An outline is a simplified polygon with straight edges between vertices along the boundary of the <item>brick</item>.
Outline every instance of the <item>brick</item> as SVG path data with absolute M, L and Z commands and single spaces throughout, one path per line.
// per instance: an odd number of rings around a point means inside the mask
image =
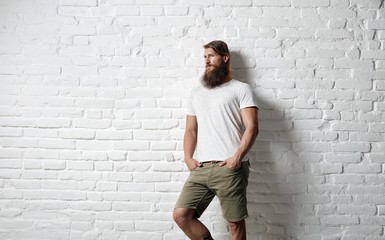
M 148 141 L 121 141 L 117 142 L 114 142 L 113 147 L 116 150 L 123 150 L 138 151 L 149 150 L 150 148 L 150 142 Z
M 108 150 L 112 148 L 112 143 L 109 141 L 99 141 L 81 140 L 77 140 L 76 143 L 76 149 L 81 150 L 100 150 L 98 151 Z
M 159 152 L 139 151 L 141 152 L 129 152 L 127 158 L 131 161 L 156 161 L 167 160 L 171 157 L 169 157 L 170 154 Z
M 277 27 L 279 28 L 288 26 L 288 20 L 283 18 L 278 18 L 260 17 L 253 17 L 255 18 L 251 18 L 250 23 L 251 26 L 256 27 Z
M 290 29 L 282 28 L 284 29 L 279 29 L 277 32 L 277 36 L 282 39 L 288 38 L 299 39 L 297 38 L 305 39 L 314 38 L 315 32 L 314 30 L 308 29 Z
M 169 182 L 171 179 L 171 175 L 168 173 L 134 173 L 133 176 L 133 181 L 136 182 Z
M 381 165 L 379 164 L 351 164 L 346 166 L 345 165 L 344 171 L 348 173 L 356 173 L 360 174 L 367 173 L 381 173 L 382 169 Z
M 377 186 L 359 185 L 352 185 L 348 187 L 348 192 L 351 194 L 383 194 L 385 190 L 383 186 Z
M 79 129 L 64 129 L 59 131 L 59 135 L 61 138 L 70 139 L 94 139 L 95 136 L 95 132 L 93 130 Z
M 348 153 L 345 154 L 341 153 L 336 154 L 334 153 L 326 153 L 325 156 L 325 160 L 326 162 L 335 163 L 357 163 L 361 162 L 362 158 L 362 154 L 360 153 L 352 153 L 354 154 Z
M 364 177 L 362 176 L 358 176 L 355 174 L 344 174 L 339 176 L 337 175 L 332 178 L 334 183 L 337 184 L 360 184 L 364 183 Z
M 12 189 L 4 189 L 0 195 L 0 199 L 9 199 L 13 200 L 22 199 L 23 193 L 21 191 Z
M 22 129 L 8 128 L 1 128 L 0 131 L 0 136 L 3 137 L 17 137 L 22 135 Z
M 376 29 L 385 29 L 385 20 L 383 19 L 378 19 L 374 20 L 370 20 L 366 21 L 366 23 L 367 29 L 371 30 Z
M 354 68 L 357 69 L 373 69 L 374 66 L 373 61 L 365 60 L 356 60 L 340 59 L 336 59 L 335 62 L 335 68 L 338 69 Z
M 349 9 L 337 7 L 332 7 L 328 8 L 320 8 L 320 12 L 319 16 L 322 18 L 335 18 L 335 16 L 339 16 L 339 18 L 352 18 L 356 17 L 356 11 L 352 10 L 354 9 Z
M 145 120 L 144 119 L 142 128 L 146 130 L 166 130 L 173 129 L 179 126 L 179 121 L 177 120 L 164 120 L 160 122 L 161 121 L 147 121 Z
M 370 132 L 379 133 L 384 133 L 385 131 L 385 124 L 380 123 L 378 124 L 371 124 L 370 127 Z
M 321 152 L 325 151 L 327 152 L 331 150 L 332 148 L 331 144 L 330 143 L 318 142 L 320 143 L 304 142 L 300 142 L 302 143 L 298 143 L 294 144 L 294 149 L 298 150 L 296 151 L 316 152 Z
M 113 205 L 113 209 L 117 211 L 127 211 L 132 212 L 141 211 L 145 212 L 146 211 L 151 211 L 152 205 L 151 203 L 133 203 L 119 202 L 115 202 Z
M 32 169 L 27 170 L 29 171 L 23 171 L 22 174 L 22 178 L 25 179 L 57 179 L 58 173 L 54 171 L 48 171 L 40 170 L 40 166 L 38 170 Z
M 34 221 L 28 220 L 19 220 L 21 219 L 14 220 L 16 219 L 12 220 L 2 219 L 1 221 L 0 219 L 0 223 L 3 228 L 15 231 L 32 228 L 33 222 Z
M 94 168 L 94 163 L 90 161 L 67 161 L 67 163 L 66 165 L 68 170 L 88 170 L 92 171 Z
M 346 233 L 348 237 L 351 233 L 352 236 L 357 235 L 357 237 L 361 238 L 363 236 L 380 236 L 382 231 L 382 229 L 378 227 L 374 226 L 373 227 L 369 226 L 357 226 L 353 227 L 349 227 Z
M 261 0 L 253 0 L 253 5 L 258 6 L 281 6 L 286 7 L 291 5 L 291 1 L 289 0 L 281 0 L 275 1 Z
M 351 88 L 359 89 L 363 89 L 363 90 L 367 89 L 371 89 L 372 87 L 372 82 L 368 81 L 360 81 L 342 80 L 338 80 L 336 81 L 336 85 L 335 87 L 339 89 L 353 89 Z
M 337 174 L 342 173 L 342 165 L 338 164 L 323 164 L 319 167 L 321 167 L 320 172 L 324 174 Z
M 328 68 L 332 67 L 333 63 L 330 59 L 316 59 L 318 60 L 307 58 L 303 58 L 305 59 L 301 59 L 296 62 L 297 67 L 301 69 L 304 68 Z M 295 56 L 293 57 L 297 57 L 299 56 Z M 304 55 L 303 53 L 302 55 Z
M 95 0 L 77 1 L 79 0 L 60 0 L 59 3 L 59 5 L 68 6 L 95 6 L 97 5 L 97 1 Z
M 338 123 L 332 124 L 331 127 L 333 131 L 355 131 L 364 132 L 368 131 L 368 127 L 367 124 L 363 123 L 345 122 L 340 122 Z
M 369 154 L 369 156 L 370 160 L 371 158 L 371 162 L 377 163 L 381 163 L 385 162 L 385 154 L 379 153 L 373 153 Z
M 39 146 L 40 148 L 57 149 L 75 149 L 75 141 L 69 140 L 51 139 L 40 139 L 39 142 Z
M 369 176 L 365 179 L 367 179 L 367 181 L 369 181 L 373 184 L 381 184 L 383 182 L 384 178 L 384 176 L 380 175 L 372 175 L 374 176 Z
M 109 150 L 108 155 L 109 160 L 117 161 L 121 161 L 126 159 L 126 152 L 124 151 L 110 151 Z
M 379 216 L 380 215 L 383 216 L 381 215 L 385 215 L 385 206 L 378 206 L 378 207 Z
M 149 170 L 151 168 L 152 164 L 143 162 L 142 163 L 138 162 L 132 162 L 128 165 L 127 166 L 126 162 L 119 162 L 121 163 L 116 163 L 115 166 L 116 171 L 121 172 L 145 172 Z
M 170 133 L 166 131 L 158 130 L 139 130 L 134 132 L 134 139 L 141 140 L 166 140 L 170 138 Z
M 313 130 L 320 129 L 325 123 L 324 121 L 320 120 L 298 120 L 294 122 L 294 129 L 299 130 Z
M 43 169 L 48 170 L 64 170 L 66 168 L 66 164 L 65 161 L 62 161 L 57 160 L 53 161 L 45 161 L 43 164 Z
M 311 139 L 317 141 L 333 141 L 337 139 L 338 138 L 338 134 L 336 133 L 326 133 L 322 132 L 316 133 L 318 132 L 313 132 L 311 135 Z
M 348 100 L 352 100 L 354 96 L 354 92 L 348 90 L 344 91 L 328 90 L 320 90 L 316 91 L 316 98 L 319 99 L 331 99 Z
M 115 120 L 112 125 L 113 125 L 114 128 L 121 131 L 122 130 L 136 129 L 140 129 L 142 125 L 140 121 L 125 121 L 127 120 L 117 121 Z M 115 138 L 131 139 L 132 137 L 132 133 L 130 132 L 126 132 L 128 133 L 123 136 L 120 134 L 114 134 Z M 129 113 L 127 117 L 131 119 L 134 115 L 134 113 Z M 106 137 L 108 137 L 107 134 L 102 134 Z M 111 134 L 110 137 L 112 137 Z
M 62 191 L 61 194 L 61 199 L 64 200 L 74 201 L 75 200 L 87 200 L 86 193 L 82 192 L 68 191 Z
M 95 108 L 97 109 L 101 108 L 106 109 L 111 109 L 114 107 L 114 103 L 113 100 L 109 100 L 105 99 L 101 100 L 102 99 L 83 99 L 85 98 L 76 100 L 76 105 L 82 108 Z
M 80 128 L 99 129 L 105 129 L 110 127 L 111 125 L 111 121 L 107 119 L 96 120 L 94 119 L 74 119 L 72 125 L 76 128 Z
M 132 89 L 126 90 L 126 96 L 130 98 L 145 98 L 143 97 L 152 98 L 159 98 L 163 96 L 163 92 L 162 89 L 153 89 L 139 88 L 135 88 L 137 89 Z
M 37 139 L 29 138 L 2 138 L 1 143 L 2 146 L 4 147 L 8 147 L 25 148 L 34 148 L 38 147 L 38 141 Z
M 23 94 L 27 95 L 38 96 L 43 96 L 41 95 L 48 96 L 55 96 L 59 94 L 59 89 L 55 87 L 37 86 L 26 86 L 28 87 L 23 87 L 23 91 L 22 89 Z
M 164 141 L 166 142 L 156 142 L 152 143 L 150 148 L 152 149 L 150 150 L 176 150 L 176 146 L 177 146 L 176 142 L 168 142 Z
M 23 196 L 25 199 L 40 200 L 56 200 L 60 199 L 61 195 L 59 191 L 51 190 L 29 190 L 23 192 Z M 29 216 L 33 219 L 36 217 L 34 216 Z M 27 216 L 23 216 L 24 218 L 28 218 Z M 38 218 L 40 217 L 35 216 Z
M 343 142 L 339 143 L 333 144 L 333 150 L 336 152 L 369 152 L 371 147 L 370 144 L 366 143 L 356 143 Z
M 349 135 L 351 141 L 358 142 L 364 141 L 371 142 L 378 142 L 382 141 L 383 137 L 381 134 L 375 134 L 367 132 L 364 133 L 360 132 L 354 132 L 350 133 L 350 137 Z
M 359 221 L 358 216 L 344 216 L 336 215 L 332 215 L 330 216 L 326 216 L 321 218 L 321 224 L 325 224 L 334 226 L 347 225 L 355 225 L 359 224 Z
M 370 101 L 355 101 L 354 104 L 351 102 L 337 102 L 334 104 L 334 108 L 335 110 L 352 111 L 360 111 L 358 110 L 365 111 L 371 111 L 373 108 L 373 103 Z
M 57 138 L 59 134 L 58 135 L 58 131 L 54 128 L 55 129 L 37 128 L 28 128 L 23 130 L 23 135 L 26 137 L 46 138 Z
M 135 227 L 137 230 L 144 231 L 158 231 L 164 229 L 168 229 L 168 230 L 172 229 L 172 223 L 168 222 L 160 221 L 138 221 L 137 223 L 136 221 Z
M 91 8 L 80 7 L 68 6 L 59 6 L 58 9 L 58 14 L 61 16 L 70 16 L 68 17 L 75 16 L 79 16 L 77 17 L 84 16 L 82 17 L 87 16 L 91 17 L 92 15 L 92 13 Z M 67 31 L 66 29 L 64 33 L 70 34 L 71 33 Z
M 152 183 L 118 183 L 118 189 L 119 191 L 134 192 L 144 192 L 142 191 L 149 192 L 153 192 L 155 188 L 154 184 Z M 145 209 L 148 210 L 148 209 L 149 208 Z

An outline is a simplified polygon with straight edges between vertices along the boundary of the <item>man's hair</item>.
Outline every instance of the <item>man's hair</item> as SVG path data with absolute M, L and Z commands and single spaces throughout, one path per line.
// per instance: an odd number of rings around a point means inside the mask
M 216 53 L 223 57 L 224 56 L 228 56 L 228 60 L 225 64 L 229 66 L 230 69 L 230 53 L 228 47 L 226 43 L 220 40 L 214 40 L 204 45 L 204 49 L 209 48 L 213 49 Z

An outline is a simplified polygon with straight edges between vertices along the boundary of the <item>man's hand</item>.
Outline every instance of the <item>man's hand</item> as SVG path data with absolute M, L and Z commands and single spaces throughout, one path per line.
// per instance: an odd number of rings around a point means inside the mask
M 185 159 L 185 162 L 189 170 L 191 171 L 196 168 L 200 166 L 201 164 L 200 162 L 193 158 L 188 158 L 190 159 Z
M 221 163 L 220 164 L 221 168 L 223 166 L 227 166 L 229 169 L 234 171 L 239 169 L 241 166 L 241 159 L 235 155 L 225 160 Z

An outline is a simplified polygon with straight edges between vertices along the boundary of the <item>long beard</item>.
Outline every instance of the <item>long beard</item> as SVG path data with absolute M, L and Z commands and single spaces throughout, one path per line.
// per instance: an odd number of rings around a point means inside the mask
M 229 70 L 224 61 L 222 61 L 221 64 L 210 71 L 206 70 L 204 74 L 201 79 L 202 82 L 205 87 L 210 88 L 214 88 L 218 86 L 219 86 L 225 82 L 229 74 Z

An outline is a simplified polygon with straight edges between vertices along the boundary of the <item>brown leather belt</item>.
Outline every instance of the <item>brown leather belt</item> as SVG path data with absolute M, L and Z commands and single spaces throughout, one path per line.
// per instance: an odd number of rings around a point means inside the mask
M 210 164 L 208 163 L 214 164 L 223 162 L 224 161 L 213 160 L 211 161 L 207 161 L 201 162 L 199 166 L 201 167 L 205 164 Z

